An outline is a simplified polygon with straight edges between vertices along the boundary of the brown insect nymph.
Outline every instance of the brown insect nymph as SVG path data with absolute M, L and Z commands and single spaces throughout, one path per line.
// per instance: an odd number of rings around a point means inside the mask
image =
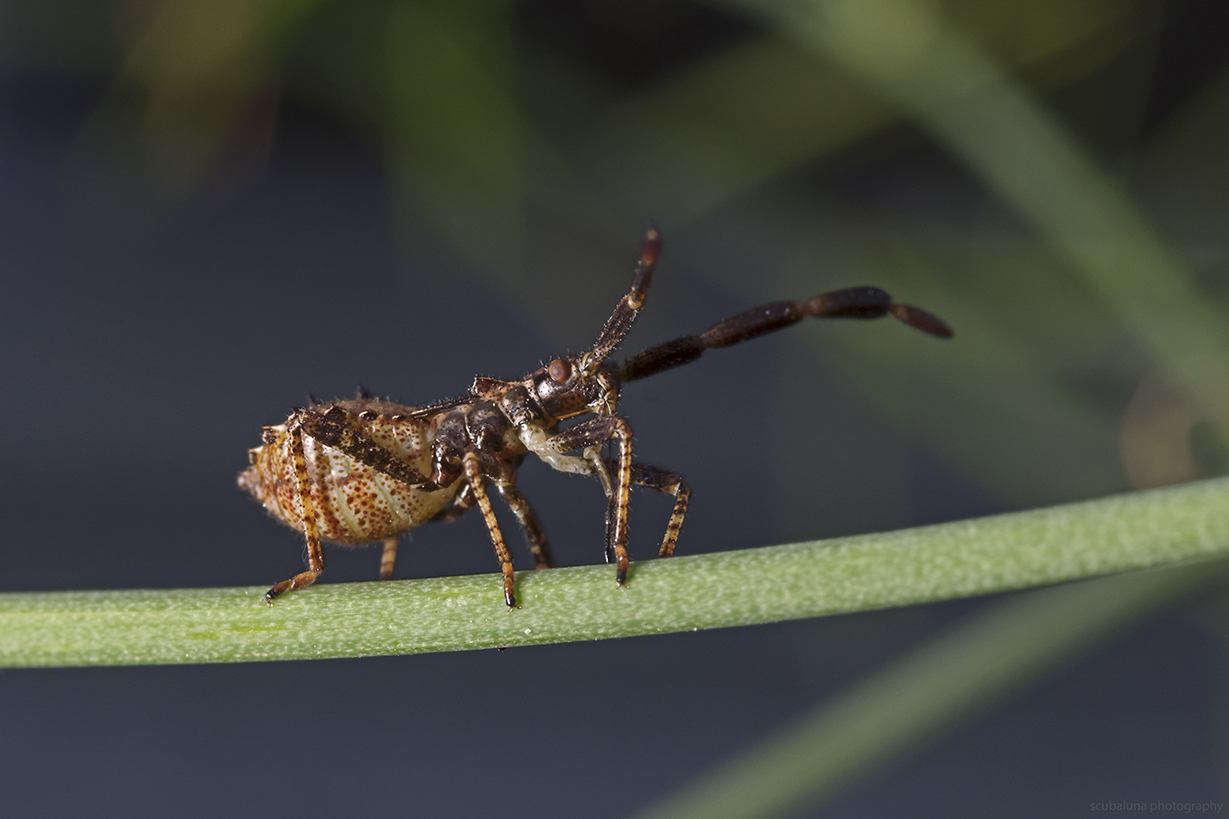
M 651 229 L 643 241 L 632 287 L 616 307 L 590 352 L 559 358 L 514 382 L 478 376 L 466 396 L 420 407 L 398 405 L 361 393 L 357 399 L 320 403 L 294 410 L 285 423 L 265 428 L 262 445 L 249 451 L 251 465 L 237 481 L 276 517 L 306 535 L 308 570 L 273 586 L 264 597 L 270 603 L 281 594 L 311 585 L 324 570 L 322 539 L 349 546 L 384 541 L 379 579 L 392 578 L 398 535 L 426 522 L 453 520 L 476 504 L 483 516 L 502 568 L 504 598 L 509 608 L 516 605 L 512 558 L 492 509 L 487 487 L 492 486 L 520 521 L 538 569 L 552 567 L 553 558 L 538 518 L 515 486 L 516 469 L 530 452 L 557 470 L 596 477 L 607 495 L 605 556 L 616 565 L 616 583 L 625 584 L 629 566 L 627 523 L 629 491 L 633 485 L 657 490 L 676 498 L 658 556 L 673 554 L 691 492 L 678 474 L 633 460 L 631 427 L 616 411 L 621 385 L 695 360 L 707 349 L 732 345 L 785 327 L 806 317 L 871 319 L 889 315 L 935 337 L 950 338 L 953 333 L 941 320 L 917 308 L 892 302 L 887 293 L 874 287 L 856 287 L 829 292 L 806 301 L 769 303 L 723 321 L 703 332 L 656 346 L 615 365 L 607 362 L 641 310 L 662 245 L 658 233 Z M 595 415 L 560 431 L 559 422 L 582 415 Z M 613 458 L 602 454 L 608 443 L 614 445 Z

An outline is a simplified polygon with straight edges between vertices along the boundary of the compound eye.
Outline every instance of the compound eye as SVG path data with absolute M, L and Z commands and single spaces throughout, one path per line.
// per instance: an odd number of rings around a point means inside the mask
M 556 359 L 551 361 L 547 368 L 547 372 L 551 379 L 557 383 L 563 383 L 568 380 L 572 372 L 570 363 L 561 359 Z

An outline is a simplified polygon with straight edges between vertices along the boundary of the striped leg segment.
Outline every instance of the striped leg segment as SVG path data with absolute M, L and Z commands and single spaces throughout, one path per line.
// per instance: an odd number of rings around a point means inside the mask
M 479 455 L 473 451 L 465 452 L 462 462 L 467 481 L 472 490 L 478 506 L 486 524 L 500 563 L 503 576 L 503 584 L 506 604 L 510 608 L 516 608 L 512 557 L 506 545 L 484 485 L 486 479 Z
M 616 577 L 618 584 L 623 585 L 626 581 L 630 560 L 627 549 L 628 535 L 627 521 L 632 469 L 631 450 L 632 432 L 627 421 L 619 416 L 607 416 L 593 419 L 576 425 L 549 439 L 535 451 L 539 453 L 563 453 L 615 441 L 618 448 L 618 459 L 605 461 L 613 478 L 613 484 L 608 506 L 606 541 L 605 546 L 608 562 L 616 562 Z
M 496 483 L 496 488 L 504 501 L 516 516 L 526 535 L 537 569 L 553 568 L 555 564 L 547 539 L 538 518 L 527 501 L 519 492 L 514 483 L 515 472 L 510 466 L 507 471 L 507 482 L 501 481 Z
M 675 497 L 675 503 L 658 553 L 658 557 L 665 557 L 673 554 L 680 530 L 689 505 L 691 491 L 680 475 L 660 468 L 640 463 L 632 463 L 630 477 L 632 485 L 655 490 Z M 608 469 L 615 469 L 615 462 L 611 459 L 605 459 Z
M 673 554 L 680 530 L 687 511 L 690 497 L 690 489 L 679 475 L 660 468 L 639 464 L 633 464 L 631 479 L 633 484 L 675 496 L 675 501 L 659 551 L 659 557 L 665 557 Z
M 286 592 L 304 588 L 312 584 L 324 570 L 323 554 L 316 519 L 315 507 L 311 495 L 303 443 L 301 418 L 297 418 L 288 428 L 288 436 L 297 494 L 300 502 L 303 529 L 306 539 L 309 569 L 273 586 L 265 595 L 265 602 L 271 606 L 275 599 Z
M 398 539 L 396 536 L 385 539 L 381 559 L 379 578 L 381 580 L 391 580 L 393 576 L 397 553 L 398 543 Z

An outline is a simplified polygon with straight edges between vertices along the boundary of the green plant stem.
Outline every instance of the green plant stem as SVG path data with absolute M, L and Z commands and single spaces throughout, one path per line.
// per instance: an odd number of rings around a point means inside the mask
M 1058 670 L 1088 647 L 1201 590 L 1229 580 L 1229 560 L 1215 563 L 1120 575 L 1043 590 L 1009 600 L 974 616 L 863 682 L 843 696 L 827 700 L 777 734 L 708 773 L 641 814 L 635 819 L 764 819 L 787 816 L 829 800 L 924 741 L 948 731 Z
M 1045 509 L 874 535 L 637 563 L 626 588 L 615 587 L 612 567 L 599 566 L 518 573 L 519 610 L 506 611 L 496 575 L 348 584 L 322 583 L 266 606 L 261 598 L 266 587 L 0 594 L 0 666 L 118 665 L 247 661 L 407 654 L 610 638 L 769 622 L 964 597 L 1229 554 L 1229 478 Z

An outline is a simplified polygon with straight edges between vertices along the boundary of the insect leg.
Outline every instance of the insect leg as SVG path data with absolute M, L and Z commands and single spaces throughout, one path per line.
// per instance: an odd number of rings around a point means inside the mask
M 398 542 L 398 538 L 395 536 L 385 539 L 381 560 L 379 578 L 381 580 L 390 580 L 393 576 L 397 552 Z
M 310 409 L 303 414 L 303 427 L 312 437 L 375 470 L 408 485 L 429 488 L 432 482 L 408 464 L 402 458 L 373 439 L 351 423 L 352 417 L 345 409 L 335 404 L 322 411 Z M 397 537 L 385 539 L 380 567 L 379 580 L 392 579 L 397 553 Z
M 607 468 L 601 457 L 601 446 L 605 441 L 586 447 L 581 456 L 563 455 L 568 450 L 560 448 L 560 443 L 540 429 L 530 426 L 521 429 L 521 439 L 525 446 L 553 469 L 563 472 L 597 477 L 608 497 L 612 496 L 613 490 Z M 575 448 L 586 446 L 582 443 Z
M 482 514 L 501 564 L 506 605 L 510 608 L 516 608 L 512 557 L 505 543 L 489 499 L 483 485 L 486 478 L 478 453 L 471 450 L 464 454 L 462 462 L 466 477 Z
M 675 502 L 659 552 L 659 557 L 669 556 L 673 554 L 683 520 L 688 508 L 691 491 L 680 475 L 661 468 L 633 462 L 630 476 L 632 485 L 656 490 L 675 497 Z M 613 460 L 605 459 L 609 468 L 616 468 Z
M 276 584 L 265 595 L 265 602 L 271 606 L 276 598 L 285 592 L 303 588 L 313 583 L 324 570 L 324 560 L 316 520 L 315 508 L 311 497 L 309 479 L 304 452 L 301 423 L 297 420 L 288 428 L 288 435 L 297 494 L 300 501 L 303 527 L 307 543 L 307 554 L 309 569 L 289 579 Z
M 500 462 L 504 468 L 502 477 L 494 483 L 504 501 L 516 516 L 525 532 L 537 569 L 552 568 L 555 564 L 546 536 L 536 515 L 527 501 L 519 492 L 515 485 L 515 469 L 505 462 Z
M 300 416 L 303 430 L 309 435 L 324 444 L 340 451 L 369 467 L 411 486 L 420 486 L 429 490 L 433 485 L 431 481 L 416 470 L 395 453 L 386 448 L 351 424 L 352 417 L 341 406 L 333 405 L 322 412 L 314 409 L 303 411 Z
M 894 302 L 886 292 L 878 288 L 863 286 L 829 292 L 803 302 L 784 301 L 766 304 L 720 322 L 699 335 L 683 337 L 646 350 L 621 363 L 617 369 L 618 378 L 624 383 L 696 360 L 706 349 L 729 346 L 789 326 L 806 317 L 872 319 L 890 315 L 914 328 L 940 338 L 952 338 L 953 332 L 942 320 L 918 308 Z
M 287 428 L 288 440 L 297 496 L 300 500 L 303 528 L 307 541 L 309 570 L 273 586 L 264 596 L 269 603 L 284 593 L 309 586 L 322 573 L 324 564 L 317 523 L 317 512 L 311 496 L 303 440 L 306 435 L 351 457 L 369 467 L 410 486 L 419 486 L 429 490 L 435 485 L 397 454 L 386 448 L 354 425 L 355 417 L 338 404 L 322 405 L 317 402 L 313 407 L 297 410 Z M 391 578 L 396 558 L 397 538 L 385 539 L 379 576 L 382 580 Z
M 606 542 L 607 558 L 613 557 L 617 567 L 616 580 L 621 585 L 625 583 L 630 561 L 626 546 L 628 539 L 627 515 L 631 477 L 631 447 L 632 433 L 628 421 L 618 416 L 604 416 L 580 423 L 542 442 L 530 445 L 531 450 L 551 463 L 549 456 L 603 444 L 612 440 L 618 443 L 618 457 L 613 462 L 613 484 L 608 506 Z M 590 473 L 600 467 L 590 465 Z

